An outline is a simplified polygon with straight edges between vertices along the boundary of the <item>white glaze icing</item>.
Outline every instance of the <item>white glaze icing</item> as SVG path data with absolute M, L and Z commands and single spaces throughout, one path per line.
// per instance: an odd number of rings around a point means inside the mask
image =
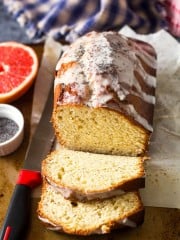
M 130 104 L 129 103 L 128 108 L 132 115 L 134 115 L 137 121 L 147 129 L 150 131 L 153 131 L 152 125 L 149 124 L 145 118 L 144 118 L 139 114 L 137 112 L 132 104 Z
M 137 224 L 133 221 L 127 218 L 125 218 L 119 223 L 121 223 L 126 226 L 132 227 L 133 228 L 137 226 Z
M 91 193 L 87 192 L 84 194 L 71 190 L 71 189 L 60 186 L 52 182 L 46 177 L 46 181 L 57 191 L 60 192 L 63 196 L 63 197 L 67 199 L 73 197 L 78 200 L 80 201 L 98 199 L 103 199 L 112 197 L 121 195 L 125 193 L 125 191 L 121 189 L 116 189 L 104 192 L 96 193 Z
M 139 52 L 136 53 L 146 64 L 152 68 L 156 69 L 156 64 L 154 60 L 154 57 L 149 54 L 146 52 L 142 50 L 140 51 L 144 54 L 139 54 Z
M 134 228 L 138 225 L 136 223 L 128 218 L 123 218 L 125 219 L 121 220 L 118 222 L 116 223 L 120 226 L 125 226 L 133 228 Z M 97 229 L 94 231 L 93 230 L 93 234 L 104 234 L 109 233 L 110 229 L 111 230 L 108 226 L 104 225 L 101 226 Z
M 155 77 L 148 74 L 146 72 L 140 63 L 139 66 L 138 71 L 139 73 L 142 77 L 148 86 L 153 87 L 155 88 L 156 86 L 156 78 Z
M 42 217 L 39 214 L 38 218 L 43 222 L 46 224 L 48 224 L 52 226 L 47 226 L 47 229 L 55 231 L 61 231 L 64 229 L 61 226 L 57 225 L 56 225 L 51 221 L 46 218 Z M 136 222 L 133 221 L 128 218 L 123 218 L 125 219 L 121 220 L 118 222 L 116 223 L 120 226 L 127 226 L 133 228 L 135 228 L 137 226 Z M 102 226 L 98 226 L 100 227 L 91 232 L 91 234 L 104 234 L 108 233 L 111 229 L 108 226 L 104 225 L 100 225 Z
M 50 221 L 46 218 L 42 217 L 39 215 L 38 214 L 38 218 L 43 222 L 46 224 L 48 224 L 52 225 L 47 227 L 49 230 L 58 231 L 62 230 L 62 227 L 57 225 L 56 225 Z
M 58 104 L 84 104 L 90 107 L 108 107 L 108 102 L 114 98 L 114 94 L 115 92 L 120 102 L 125 100 L 129 94 L 140 97 L 144 101 L 150 104 L 155 104 L 155 96 L 146 93 L 142 88 L 138 80 L 134 75 L 134 69 L 142 76 L 143 83 L 148 87 L 156 87 L 156 81 L 155 77 L 148 74 L 143 67 L 137 55 L 148 65 L 154 69 L 156 65 L 156 59 L 142 49 L 140 52 L 140 47 L 135 45 L 135 43 L 130 46 L 129 45 L 126 37 L 110 32 L 101 33 L 91 32 L 90 37 L 86 34 L 84 37 L 80 38 L 66 50 L 56 66 L 56 71 L 59 71 L 64 63 L 74 63 L 67 69 L 69 70 L 56 75 L 55 85 L 62 84 L 65 86 L 70 85 L 72 91 L 64 91 L 63 100 L 56 103 Z M 152 125 L 142 118 L 137 111 L 135 111 L 134 107 L 129 107 L 129 115 L 134 117 L 133 118 L 148 130 L 152 131 Z

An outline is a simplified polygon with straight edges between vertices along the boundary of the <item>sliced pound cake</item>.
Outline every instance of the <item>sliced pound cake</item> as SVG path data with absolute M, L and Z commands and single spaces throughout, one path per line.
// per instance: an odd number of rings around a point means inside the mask
M 154 50 L 149 44 L 128 38 L 117 33 L 109 31 L 99 33 L 95 32 L 91 32 L 80 38 L 69 46 L 56 65 L 56 74 L 54 88 L 54 106 L 52 119 L 57 137 L 61 144 L 70 149 L 99 153 L 134 156 L 144 155 L 147 150 L 150 137 L 153 127 L 153 115 L 155 100 L 156 74 L 156 55 Z
M 86 202 L 73 202 L 69 200 L 64 199 L 60 192 L 56 191 L 54 187 L 44 182 L 42 192 L 41 199 L 38 206 L 38 214 L 39 218 L 49 229 L 67 233 L 70 234 L 84 235 L 97 234 L 102 234 L 109 233 L 113 229 L 114 229 L 126 226 L 129 227 L 135 227 L 143 222 L 144 213 L 144 209 L 141 201 L 139 196 L 137 192 L 129 192 L 119 196 L 110 199 L 100 200 L 94 200 Z
M 64 198 L 74 200 L 83 201 L 95 199 L 100 199 L 109 198 L 118 195 L 120 195 L 127 191 L 133 191 L 144 187 L 145 181 L 144 174 L 143 157 L 134 157 L 110 155 L 99 154 L 76 151 L 65 149 L 60 149 L 54 152 L 53 152 L 43 161 L 42 166 L 42 175 L 48 182 L 50 184 L 56 188 L 56 191 L 60 191 Z

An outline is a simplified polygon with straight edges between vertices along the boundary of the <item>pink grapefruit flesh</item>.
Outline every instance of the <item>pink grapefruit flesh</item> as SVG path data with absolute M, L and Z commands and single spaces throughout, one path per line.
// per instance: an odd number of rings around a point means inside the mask
M 38 68 L 38 60 L 37 56 L 35 52 L 32 48 L 20 43 L 12 42 L 5 42 L 0 44 L 0 103 L 8 103 L 13 101 L 19 98 L 26 93 L 31 86 L 36 76 Z

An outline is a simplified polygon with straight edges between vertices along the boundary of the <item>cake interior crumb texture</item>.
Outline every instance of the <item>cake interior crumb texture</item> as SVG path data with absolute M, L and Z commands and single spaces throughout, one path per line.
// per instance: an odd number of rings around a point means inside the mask
M 55 191 L 52 185 L 44 184 L 43 191 L 39 205 L 38 212 L 39 216 L 43 219 L 45 219 L 50 222 L 54 226 L 61 226 L 62 230 L 68 233 L 73 234 L 78 234 L 87 235 L 93 233 L 99 229 L 103 230 L 104 228 L 104 233 L 109 232 L 114 225 L 121 222 L 125 218 L 134 214 L 144 209 L 137 193 L 135 192 L 130 192 L 123 195 L 119 197 L 115 197 L 111 199 L 101 200 L 102 201 L 95 200 L 84 203 L 78 202 L 75 203 L 68 200 L 64 199 L 60 193 Z
M 85 152 L 68 150 L 66 149 L 60 149 L 60 150 L 53 152 L 43 161 L 42 168 L 42 174 L 48 179 L 57 185 L 62 187 L 69 188 L 76 191 L 76 190 L 84 194 L 99 192 L 104 192 L 112 190 L 116 188 L 129 181 L 133 181 L 135 179 L 144 177 L 143 159 L 139 157 L 117 156 L 111 155 L 97 154 Z
M 122 155 L 134 156 L 143 155 L 147 147 L 149 138 L 148 133 L 146 130 L 135 124 L 126 117 L 118 112 L 114 111 L 110 111 L 105 108 L 91 108 L 84 106 L 57 106 L 55 111 L 53 115 L 54 119 L 53 123 L 56 130 L 57 136 L 62 144 L 71 149 L 92 152 L 109 154 Z

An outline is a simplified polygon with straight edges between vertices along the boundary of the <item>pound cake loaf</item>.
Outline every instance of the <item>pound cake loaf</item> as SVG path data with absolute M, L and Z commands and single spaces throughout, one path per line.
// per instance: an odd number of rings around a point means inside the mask
M 135 227 L 143 222 L 144 213 L 144 209 L 140 198 L 138 192 L 129 192 L 119 196 L 109 199 L 101 200 L 96 200 L 85 202 L 73 202 L 69 200 L 64 199 L 63 196 L 50 185 L 44 182 L 42 192 L 41 199 L 38 206 L 38 214 L 39 218 L 50 230 L 54 230 L 70 234 L 83 235 L 98 234 L 102 234 L 109 233 L 113 229 L 123 227 Z
M 145 182 L 143 161 L 143 157 L 132 157 L 111 155 L 97 154 L 79 151 L 76 151 L 64 149 L 60 149 L 51 153 L 42 163 L 42 175 L 46 180 L 50 184 L 58 191 L 62 194 L 64 198 L 76 201 L 86 201 L 94 199 L 102 199 L 120 195 L 128 191 L 134 191 L 145 186 Z
M 115 32 L 104 32 L 100 33 L 94 32 L 90 32 L 73 43 L 63 54 L 59 60 L 56 67 L 56 74 L 54 88 L 54 105 L 52 121 L 55 129 L 58 140 L 61 144 L 70 149 L 90 152 L 119 155 L 137 156 L 144 155 L 147 150 L 150 136 L 152 132 L 153 115 L 155 100 L 156 74 L 156 55 L 153 48 L 149 44 L 128 38 Z

